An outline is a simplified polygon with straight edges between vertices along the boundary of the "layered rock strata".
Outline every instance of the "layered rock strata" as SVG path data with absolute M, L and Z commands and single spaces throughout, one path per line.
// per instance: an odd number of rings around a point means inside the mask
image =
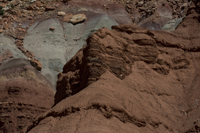
M 200 16 L 196 13 L 194 9 L 190 9 L 187 16 L 174 32 L 154 31 L 144 29 L 133 24 L 116 26 L 113 26 L 111 30 L 104 28 L 91 35 L 87 40 L 87 45 L 78 52 L 63 68 L 63 72 L 58 75 L 59 79 L 57 83 L 57 92 L 55 96 L 55 103 L 54 107 L 44 114 L 40 116 L 28 129 L 29 132 L 93 132 L 146 132 L 150 133 L 161 132 L 199 132 L 199 103 L 200 69 L 199 58 L 200 47 L 199 43 L 200 33 L 198 29 L 200 25 Z
M 25 132 L 27 126 L 31 124 L 36 116 L 37 116 L 51 108 L 53 104 L 53 95 L 52 87 L 48 81 L 36 70 L 31 66 L 27 60 L 20 58 L 15 58 L 17 59 L 12 59 L 4 63 L 0 66 L 0 122 L 0 132 Z
M 57 74 L 62 71 L 62 68 L 66 62 L 70 60 L 76 53 L 80 49 L 86 44 L 86 39 L 94 32 L 103 27 L 109 28 L 113 25 L 117 25 L 123 23 L 130 23 L 132 22 L 129 15 L 121 6 L 113 4 L 111 9 L 108 11 L 104 9 L 98 1 L 82 2 L 84 1 L 69 1 L 68 5 L 60 4 L 59 9 L 64 13 L 66 13 L 66 16 L 57 16 L 57 13 L 54 12 L 52 16 L 48 19 L 40 19 L 33 24 L 28 30 L 28 34 L 25 36 L 23 45 L 25 49 L 34 53 L 36 59 L 37 59 L 41 62 L 42 68 L 41 73 L 56 87 Z M 49 30 L 50 27 L 54 28 L 54 30 Z

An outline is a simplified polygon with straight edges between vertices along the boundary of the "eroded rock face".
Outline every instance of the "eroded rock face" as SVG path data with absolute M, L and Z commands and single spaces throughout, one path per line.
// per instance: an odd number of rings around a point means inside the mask
M 92 35 L 87 40 L 87 46 L 83 49 L 77 53 L 77 55 L 68 62 L 63 68 L 64 72 L 60 74 L 57 84 L 57 90 L 55 98 L 56 103 L 64 96 L 70 94 L 63 93 L 67 90 L 71 90 L 71 94 L 74 94 L 80 91 L 80 87 L 82 89 L 93 82 L 97 81 L 104 72 L 108 70 L 115 74 L 118 78 L 123 79 L 125 76 L 130 74 L 132 70 L 132 62 L 141 60 L 150 63 L 155 63 L 158 55 L 158 51 L 155 46 L 157 42 L 144 33 L 147 33 L 147 30 L 141 28 L 135 25 L 131 26 L 117 27 L 113 26 L 114 31 L 110 31 L 109 29 L 104 28 Z M 129 33 L 123 34 L 123 30 L 126 30 L 124 31 Z M 138 29 L 138 31 L 134 31 L 134 29 Z M 128 35 L 132 33 L 132 35 Z
M 146 28 L 151 29 L 147 30 L 133 24 L 114 26 L 118 24 L 131 23 L 130 17 L 120 5 L 102 1 L 84 0 L 59 0 L 37 1 L 33 0 L 24 7 L 21 7 L 25 2 L 13 1 L 14 6 L 20 5 L 12 9 L 7 8 L 5 13 L 2 17 L 0 23 L 0 33 L 10 33 L 10 38 L 0 36 L 0 88 L 1 92 L 0 97 L 0 132 L 26 132 L 26 126 L 30 124 L 27 131 L 32 132 L 70 132 L 134 132 L 190 132 L 198 132 L 200 128 L 199 120 L 200 116 L 199 111 L 199 94 L 200 78 L 199 68 L 200 70 L 199 55 L 200 50 L 199 41 L 200 36 L 199 29 L 200 25 L 199 8 L 199 1 L 195 0 L 188 13 L 181 23 L 174 32 L 155 31 L 150 31 L 152 30 L 159 30 L 161 26 L 170 20 L 176 18 L 184 17 L 190 5 L 190 1 L 178 0 L 155 0 L 148 1 L 144 0 L 136 1 L 112 0 L 121 4 L 126 3 L 126 9 L 133 17 L 133 21 Z M 73 25 L 69 23 L 71 16 L 81 13 L 88 17 L 84 22 Z M 57 75 L 61 70 L 64 64 L 63 72 L 58 75 L 57 90 L 54 102 L 54 107 L 49 109 L 53 104 L 53 96 L 51 82 L 55 85 L 57 79 Z M 36 70 L 29 64 L 31 63 L 38 70 L 42 69 L 42 73 L 51 83 L 50 83 Z M 177 27 L 177 22 L 167 27 L 173 30 Z M 4 7 L 9 2 L 4 0 Z M 39 116 L 32 124 L 33 118 Z M 15 40 L 15 45 L 11 39 L 12 36 Z M 64 13 L 58 14 L 57 9 Z M 82 48 L 75 56 L 73 55 L 81 48 Z M 48 110 L 48 113 L 40 114 Z M 20 19 L 16 18 L 19 13 Z M 111 26 L 113 30 L 108 30 Z M 107 27 L 100 30 L 97 29 Z
M 110 10 L 105 10 L 98 1 L 90 1 L 86 2 L 80 1 L 71 1 L 66 5 L 61 5 L 58 9 L 66 13 L 66 15 L 59 18 L 55 17 L 51 17 L 48 19 L 35 22 L 28 30 L 28 34 L 25 37 L 23 45 L 25 49 L 30 51 L 34 54 L 36 59 L 37 59 L 41 62 L 42 68 L 41 73 L 56 87 L 57 74 L 62 71 L 64 64 L 72 58 L 77 52 L 80 49 L 86 44 L 86 39 L 94 32 L 103 27 L 109 28 L 113 25 L 117 25 L 123 23 L 130 23 L 132 22 L 129 15 L 125 11 L 123 8 L 115 4 L 114 4 Z M 49 30 L 50 26 L 54 28 L 54 30 Z M 57 17 L 57 11 L 56 14 Z
M 200 115 L 199 110 L 200 63 L 199 58 L 200 46 L 199 42 L 200 34 L 198 28 L 200 25 L 199 20 L 200 16 L 196 13 L 194 9 L 190 9 L 187 16 L 174 32 L 156 31 L 147 30 L 133 24 L 116 26 L 112 26 L 112 30 L 105 28 L 99 30 L 87 39 L 87 45 L 78 52 L 63 68 L 63 72 L 58 75 L 59 79 L 57 83 L 57 92 L 55 96 L 55 106 L 47 112 L 39 117 L 27 130 L 32 133 L 57 132 L 131 132 L 146 132 L 150 133 L 159 132 L 197 132 L 199 129 L 199 119 Z
M 27 60 L 20 58 L 16 58 L 8 61 L 0 66 L 0 108 L 1 112 L 0 119 L 0 132 L 26 132 L 26 126 L 30 125 L 35 117 L 44 112 L 48 110 L 53 104 L 53 95 L 54 95 L 52 90 L 53 86 L 36 70 L 31 66 Z

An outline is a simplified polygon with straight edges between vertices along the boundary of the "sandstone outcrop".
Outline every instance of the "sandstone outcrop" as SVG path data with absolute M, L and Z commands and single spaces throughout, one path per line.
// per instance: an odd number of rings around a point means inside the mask
M 155 31 L 144 29 L 134 24 L 129 24 L 116 26 L 112 26 L 112 30 L 105 28 L 99 30 L 87 39 L 87 45 L 80 50 L 63 68 L 63 72 L 58 75 L 57 90 L 55 97 L 55 103 L 54 107 L 44 114 L 40 116 L 28 129 L 29 133 L 66 132 L 124 132 L 128 133 L 137 132 L 146 132 L 150 133 L 161 132 L 198 132 L 200 128 L 199 123 L 199 119 L 200 115 L 199 110 L 200 63 L 199 58 L 200 47 L 199 43 L 200 33 L 198 27 L 200 27 L 200 16 L 195 10 L 195 8 L 190 8 L 187 16 L 174 32 Z

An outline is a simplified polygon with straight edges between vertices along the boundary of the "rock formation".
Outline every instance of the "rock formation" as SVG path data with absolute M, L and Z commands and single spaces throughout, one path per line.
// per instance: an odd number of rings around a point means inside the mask
M 14 0 L 10 1 L 0 0 L 0 103 L 0 133 L 11 132 L 49 133 L 62 132 L 66 132 L 70 133 L 77 132 L 115 132 L 164 133 L 162 132 L 181 133 L 200 132 L 199 88 L 200 84 L 200 29 L 200 2 L 197 0 L 190 1 L 184 0 L 132 0 L 128 1 L 122 0 L 101 0 L 47 0 L 49 1 L 39 0 L 24 1 Z
M 144 29 L 134 24 L 128 24 L 116 26 L 112 26 L 112 30 L 105 28 L 99 30 L 87 39 L 87 45 L 80 50 L 63 68 L 63 72 L 58 75 L 57 90 L 55 97 L 55 103 L 54 107 L 38 118 L 28 129 L 29 133 L 60 132 L 131 132 L 146 132 L 150 133 L 161 132 L 198 132 L 200 128 L 199 123 L 199 119 L 200 115 L 199 110 L 200 63 L 199 58 L 200 47 L 199 43 L 200 33 L 198 27 L 200 27 L 200 16 L 195 10 L 195 8 L 190 8 L 187 16 L 174 32 L 155 31 Z
M 50 18 L 44 20 L 42 18 L 34 22 L 32 26 L 30 26 L 28 30 L 28 34 L 24 37 L 24 41 L 23 45 L 25 49 L 30 51 L 34 54 L 36 59 L 40 61 L 42 65 L 42 69 L 41 71 L 44 76 L 56 87 L 57 74 L 62 71 L 62 68 L 66 62 L 72 58 L 76 53 L 80 49 L 86 44 L 86 38 L 94 32 L 103 27 L 109 28 L 113 25 L 118 25 L 118 23 L 124 23 L 124 22 L 128 23 L 132 22 L 128 15 L 122 7 L 118 6 L 112 6 L 119 12 L 110 11 L 111 16 L 103 8 L 99 2 L 89 3 L 85 3 L 76 1 L 70 3 L 67 5 L 60 4 L 59 8 L 63 13 L 67 14 L 62 16 L 57 16 L 57 12 L 53 13 L 56 15 L 50 15 Z M 54 28 L 54 30 L 49 30 L 50 27 Z M 123 15 L 123 22 L 121 20 Z M 114 18 L 111 17 L 114 16 Z
M 12 2 L 4 1 L 0 6 L 4 7 L 5 12 L 1 19 L 3 28 L 0 27 L 0 31 L 8 33 L 16 38 L 16 44 L 21 51 L 27 56 L 38 70 L 41 70 L 42 74 L 56 87 L 57 75 L 61 71 L 64 64 L 75 55 L 76 52 L 86 44 L 85 41 L 89 35 L 100 28 L 104 27 L 109 28 L 113 25 L 129 23 L 134 22 L 143 27 L 154 30 L 174 30 L 181 21 L 185 14 L 191 2 L 180 0 L 175 2 L 170 0 L 166 1 L 162 0 L 154 1 L 148 1 L 144 0 L 140 1 L 136 0 L 132 1 L 118 0 L 113 0 L 110 2 L 106 1 L 92 0 L 82 1 L 84 0 L 78 0 L 62 1 L 58 0 L 42 1 L 19 1 L 13 0 Z M 71 17 L 77 14 L 81 14 L 85 15 L 79 20 L 74 21 Z M 52 31 L 47 30 L 51 27 L 56 29 Z M 66 22 L 78 23 L 80 24 L 74 25 Z M 174 23 L 168 22 L 174 18 Z M 161 27 L 166 24 L 164 28 Z M 84 22 L 83 24 L 78 22 Z

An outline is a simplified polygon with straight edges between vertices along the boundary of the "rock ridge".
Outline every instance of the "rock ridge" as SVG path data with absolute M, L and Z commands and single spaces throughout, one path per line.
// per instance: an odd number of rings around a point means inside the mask
M 92 35 L 87 39 L 87 46 L 78 52 L 75 57 L 70 60 L 63 68 L 64 71 L 58 75 L 57 92 L 54 99 L 64 97 L 59 95 L 60 94 L 65 95 L 64 91 L 66 91 L 66 95 L 72 95 L 78 92 L 77 88 L 81 89 L 96 81 L 100 76 L 102 74 L 107 70 L 116 75 L 118 78 L 123 79 L 131 73 L 132 64 L 136 61 L 143 61 L 151 65 L 152 68 L 158 72 L 164 74 L 168 74 L 170 70 L 174 70 L 187 68 L 191 64 L 184 54 L 184 52 L 199 52 L 200 45 L 191 45 L 191 40 L 196 39 L 195 34 L 188 42 L 188 37 L 185 38 L 180 36 L 178 33 L 172 33 L 160 31 L 151 31 L 142 28 L 133 24 L 127 24 L 129 25 L 112 26 L 112 31 L 105 28 L 101 29 Z M 168 60 L 159 59 L 159 54 L 162 54 L 164 47 L 169 48 L 180 49 L 177 51 L 181 51 L 182 55 L 177 56 Z M 200 34 L 198 32 L 197 36 Z M 60 100 L 55 100 L 56 102 Z M 62 88 L 67 87 L 64 89 Z M 62 92 L 59 91 L 62 90 Z
M 194 9 L 190 9 L 187 16 L 180 24 L 174 32 L 158 31 L 148 30 L 140 27 L 134 24 L 128 24 L 116 26 L 112 26 L 112 30 L 103 28 L 92 34 L 87 40 L 87 45 L 82 48 L 71 60 L 67 62 L 63 68 L 63 72 L 58 75 L 57 92 L 55 95 L 54 107 L 44 114 L 39 117 L 29 129 L 29 132 L 52 132 L 58 130 L 62 132 L 66 128 L 69 130 L 65 132 L 92 132 L 96 131 L 105 132 L 133 132 L 131 131 L 140 132 L 196 132 L 200 129 L 198 124 L 199 118 L 198 89 L 200 84 L 199 77 L 199 39 L 200 33 L 197 27 L 199 27 L 199 15 Z M 72 123 L 77 126 L 72 126 Z M 48 125 L 55 125 L 51 127 Z

